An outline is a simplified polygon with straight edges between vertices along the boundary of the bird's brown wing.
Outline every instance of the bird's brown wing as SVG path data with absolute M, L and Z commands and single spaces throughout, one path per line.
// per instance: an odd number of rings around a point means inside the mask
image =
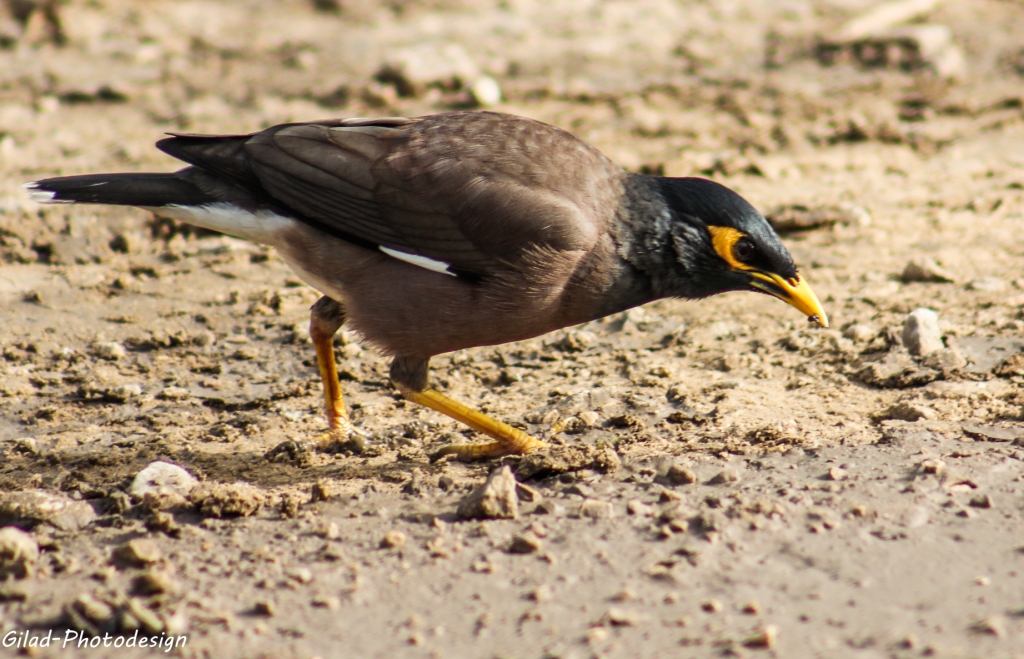
M 243 141 L 206 145 L 209 161 L 193 149 L 180 157 L 204 170 L 248 186 L 257 179 L 260 193 L 309 220 L 365 244 L 371 244 L 449 264 L 453 272 L 485 276 L 516 263 L 532 246 L 562 251 L 588 250 L 613 209 L 621 172 L 599 152 L 566 133 L 543 123 L 496 113 L 456 112 L 409 120 L 353 120 L 280 126 L 246 137 Z M 171 139 L 202 139 L 192 136 Z

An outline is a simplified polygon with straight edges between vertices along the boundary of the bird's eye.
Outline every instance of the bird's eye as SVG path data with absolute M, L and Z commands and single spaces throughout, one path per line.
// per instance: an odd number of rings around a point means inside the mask
M 746 238 L 743 238 L 735 243 L 733 250 L 734 257 L 741 262 L 748 263 L 753 259 L 757 251 L 753 242 Z

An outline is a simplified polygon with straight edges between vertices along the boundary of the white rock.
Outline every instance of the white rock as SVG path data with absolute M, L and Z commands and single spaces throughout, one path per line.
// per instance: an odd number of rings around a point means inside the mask
M 488 76 L 483 76 L 474 81 L 469 90 L 475 104 L 480 107 L 489 107 L 498 104 L 502 99 L 502 93 L 499 84 L 495 79 Z
M 198 482 L 189 472 L 178 466 L 160 461 L 154 461 L 137 474 L 129 490 L 130 494 L 141 499 L 150 494 L 160 497 L 167 495 L 178 495 L 186 498 Z
M 942 335 L 937 315 L 933 310 L 925 308 L 919 308 L 908 314 L 904 326 L 902 336 L 904 344 L 913 355 L 922 356 L 943 348 Z

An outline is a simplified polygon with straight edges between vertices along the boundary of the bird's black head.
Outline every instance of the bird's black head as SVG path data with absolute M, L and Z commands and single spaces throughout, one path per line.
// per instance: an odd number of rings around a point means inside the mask
M 785 301 L 827 327 L 827 317 L 813 292 L 799 273 L 789 253 L 767 221 L 751 204 L 729 188 L 709 180 L 698 178 L 660 178 L 658 184 L 672 214 L 672 239 L 677 261 L 687 275 L 687 297 L 703 297 L 728 291 L 747 290 L 769 294 Z

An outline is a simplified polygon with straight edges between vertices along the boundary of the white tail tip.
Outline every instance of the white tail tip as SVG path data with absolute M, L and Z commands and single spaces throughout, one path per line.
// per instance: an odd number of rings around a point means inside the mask
M 30 199 L 38 203 L 44 204 L 65 203 L 74 203 L 70 200 L 55 200 L 56 192 L 49 190 L 40 189 L 37 182 L 29 182 L 21 186 L 28 191 Z

